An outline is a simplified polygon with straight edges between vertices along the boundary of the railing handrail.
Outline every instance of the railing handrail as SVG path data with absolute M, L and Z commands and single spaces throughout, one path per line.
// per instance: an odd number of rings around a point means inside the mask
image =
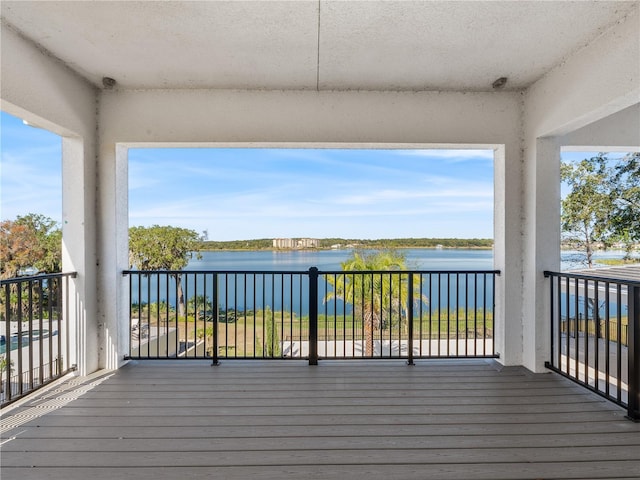
M 596 281 L 604 283 L 612 283 L 629 286 L 640 286 L 640 281 L 636 280 L 602 276 L 582 273 L 561 272 L 549 271 L 544 271 L 544 277 L 562 277 L 581 280 Z
M 47 279 L 54 278 L 62 278 L 64 277 L 77 278 L 78 272 L 55 272 L 53 273 L 46 273 L 27 276 L 22 276 L 5 279 L 0 280 L 0 286 L 13 283 L 29 281 L 34 281 Z
M 284 274 L 288 275 L 295 274 L 309 274 L 309 270 L 232 270 L 226 269 L 222 270 L 213 269 L 209 270 L 123 270 L 121 275 L 138 274 L 168 274 L 172 275 L 181 274 L 237 274 L 241 275 L 250 274 Z M 318 275 L 357 274 L 455 274 L 490 274 L 501 275 L 501 270 L 489 270 L 485 269 L 473 270 L 429 270 L 414 269 L 410 270 L 317 270 Z

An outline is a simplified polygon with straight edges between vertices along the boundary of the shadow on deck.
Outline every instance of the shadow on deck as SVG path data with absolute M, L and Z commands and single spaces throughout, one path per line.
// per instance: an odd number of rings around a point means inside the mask
M 313 368 L 302 362 L 226 362 L 214 368 L 201 361 L 160 361 L 132 362 L 117 372 L 101 372 L 86 378 L 74 378 L 3 412 L 1 477 L 5 479 L 174 479 L 178 478 L 263 479 L 431 479 L 638 478 L 640 470 L 640 425 L 624 419 L 625 411 L 554 373 L 535 375 L 520 367 L 504 368 L 492 360 L 420 361 L 413 367 L 391 361 L 352 362 L 324 362 Z

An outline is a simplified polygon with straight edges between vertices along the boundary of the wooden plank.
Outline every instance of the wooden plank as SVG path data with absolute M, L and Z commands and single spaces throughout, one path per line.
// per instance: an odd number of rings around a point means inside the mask
M 601 403 L 527 404 L 459 404 L 455 399 L 446 404 L 434 404 L 410 405 L 393 402 L 371 405 L 290 405 L 286 404 L 265 406 L 257 404 L 245 406 L 219 404 L 213 399 L 198 403 L 188 402 L 165 402 L 161 405 L 150 400 L 147 405 L 132 405 L 125 401 L 113 404 L 95 405 L 77 402 L 62 411 L 52 413 L 52 415 L 95 415 L 115 417 L 130 416 L 194 416 L 199 417 L 232 416 L 323 416 L 328 419 L 335 415 L 348 416 L 365 415 L 369 416 L 380 415 L 388 416 L 427 415 L 456 415 L 499 414 L 503 415 L 516 414 L 541 414 L 601 412 L 605 409 Z
M 612 461 L 595 463 L 587 462 L 580 463 L 564 462 L 526 464 L 507 463 L 503 464 L 457 464 L 407 465 L 401 468 L 396 465 L 353 466 L 345 465 L 230 467 L 165 467 L 162 472 L 155 468 L 107 467 L 81 468 L 77 467 L 55 468 L 3 468 L 3 480 L 66 480 L 75 479 L 112 480 L 116 478 L 126 478 L 130 480 L 148 480 L 188 478 L 192 480 L 214 479 L 237 480 L 257 479 L 300 480 L 301 478 L 315 480 L 387 480 L 397 478 L 405 480 L 458 480 L 462 479 L 489 480 L 557 478 L 570 479 L 637 479 L 640 468 L 640 461 Z
M 211 466 L 222 467 L 292 465 L 416 465 L 482 463 L 511 463 L 596 462 L 627 461 L 629 456 L 625 448 L 604 446 L 589 447 L 546 448 L 500 448 L 404 449 L 400 450 L 374 449 L 355 450 L 351 449 L 334 450 L 330 449 L 308 450 L 200 451 L 141 451 L 85 452 L 81 455 L 62 455 L 58 452 L 43 451 L 35 455 L 30 452 L 16 451 L 3 460 L 3 465 L 18 467 L 101 467 L 118 466 L 163 468 L 181 466 L 185 468 Z
M 27 451 L 32 452 L 114 452 L 125 451 L 138 452 L 241 451 L 248 452 L 259 451 L 332 450 L 366 450 L 383 449 L 387 451 L 426 449 L 496 449 L 602 447 L 638 448 L 640 444 L 640 436 L 637 432 L 619 433 L 604 433 L 596 435 L 573 434 L 561 435 L 531 435 L 527 434 L 495 435 L 428 435 L 396 436 L 393 431 L 386 435 L 352 436 L 283 436 L 255 437 L 251 436 L 235 437 L 189 437 L 189 431 L 175 429 L 170 432 L 163 432 L 162 436 L 155 435 L 147 437 L 136 435 L 136 431 L 130 430 L 131 437 L 111 437 L 107 435 L 92 438 L 84 437 L 59 438 L 54 442 L 41 442 L 34 445 L 33 436 L 22 434 L 3 446 L 3 452 Z M 94 432 L 99 435 L 103 432 Z
M 328 437 L 353 436 L 355 432 L 360 436 L 389 436 L 400 437 L 410 435 L 422 436 L 455 435 L 481 436 L 486 435 L 513 435 L 525 432 L 529 435 L 596 434 L 634 431 L 640 435 L 640 429 L 633 425 L 629 426 L 630 421 L 621 418 L 616 422 L 555 422 L 488 424 L 484 423 L 466 424 L 394 425 L 392 429 L 387 425 L 359 425 L 356 430 L 353 425 L 314 425 L 312 429 L 307 425 L 264 425 L 220 426 L 203 424 L 187 426 L 183 424 L 169 425 L 145 425 L 143 421 L 136 425 L 104 421 L 87 423 L 74 422 L 72 417 L 59 417 L 55 419 L 65 421 L 35 420 L 14 430 L 27 437 L 31 431 L 31 437 L 44 439 L 73 437 L 150 438 L 158 437 L 179 438 L 186 436 L 194 438 L 261 437 L 297 437 L 312 434 L 317 436 Z

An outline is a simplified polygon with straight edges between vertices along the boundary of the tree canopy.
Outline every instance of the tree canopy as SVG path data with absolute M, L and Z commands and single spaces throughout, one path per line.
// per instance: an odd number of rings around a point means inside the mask
M 640 153 L 631 153 L 620 159 L 612 159 L 604 152 L 576 163 L 561 163 L 561 180 L 570 187 L 570 191 L 562 201 L 562 212 L 561 217 L 563 238 L 585 252 L 587 265 L 591 267 L 593 263 L 592 255 L 597 243 L 607 247 L 617 242 L 625 243 L 628 254 L 640 239 Z
M 610 182 L 611 197 L 614 206 L 611 218 L 611 230 L 617 239 L 627 244 L 628 248 L 635 243 L 640 242 L 640 152 L 635 152 L 627 155 L 614 167 Z
M 23 270 L 32 267 L 41 272 L 52 273 L 61 271 L 61 251 L 62 233 L 56 222 L 50 218 L 40 214 L 30 213 L 24 216 L 19 216 L 14 220 L 7 220 L 0 222 L 0 255 L 1 275 L 3 279 L 15 277 Z
M 365 356 L 373 356 L 374 351 L 373 332 L 382 328 L 385 318 L 391 324 L 392 317 L 397 314 L 399 318 L 403 319 L 408 307 L 408 275 L 389 275 L 374 273 L 361 273 L 350 275 L 346 273 L 333 277 L 329 276 L 327 279 L 334 289 L 326 294 L 325 301 L 338 298 L 353 306 L 355 315 L 361 317 L 363 321 L 365 349 Z M 355 251 L 346 261 L 341 264 L 343 271 L 364 272 L 397 271 L 407 270 L 405 255 L 393 250 L 381 250 L 372 252 Z M 419 298 L 419 291 L 416 300 L 427 302 L 426 298 Z M 415 281 L 414 286 L 419 284 Z
M 180 270 L 184 268 L 200 246 L 199 236 L 195 231 L 178 227 L 154 225 L 150 227 L 130 227 L 129 232 L 129 259 L 131 267 L 141 270 Z
M 129 232 L 129 258 L 131 267 L 141 270 L 169 270 L 178 271 L 186 267 L 190 259 L 195 255 L 200 258 L 198 251 L 201 244 L 199 236 L 195 231 L 178 227 L 154 225 L 150 227 L 130 227 Z M 180 274 L 175 274 L 178 294 L 178 308 L 180 316 L 185 314 L 185 303 Z

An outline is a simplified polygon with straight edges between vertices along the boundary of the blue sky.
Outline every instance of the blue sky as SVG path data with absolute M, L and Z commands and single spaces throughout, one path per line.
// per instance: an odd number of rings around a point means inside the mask
M 192 228 L 198 231 L 208 230 L 209 238 L 219 240 L 282 237 L 398 238 L 403 237 L 493 237 L 493 160 L 491 151 L 348 150 L 269 149 L 142 149 L 129 151 L 130 224 L 169 224 Z
M 24 125 L 22 120 L 2 112 L 0 119 L 0 218 L 14 220 L 16 216 L 31 213 L 39 213 L 60 222 L 62 215 L 61 164 L 62 146 L 60 137 L 45 130 Z
M 200 233 L 207 229 L 210 240 L 222 240 L 285 237 L 397 238 L 404 237 L 474 237 L 491 238 L 493 234 L 493 152 L 489 150 L 344 150 L 324 149 L 131 149 L 129 153 L 129 201 L 130 225 L 172 225 L 193 229 Z M 59 222 L 61 218 L 61 140 L 57 135 L 24 125 L 22 121 L 3 112 L 1 116 L 1 219 L 10 219 L 32 212 L 44 214 Z M 570 153 L 567 157 L 585 158 L 586 153 Z

